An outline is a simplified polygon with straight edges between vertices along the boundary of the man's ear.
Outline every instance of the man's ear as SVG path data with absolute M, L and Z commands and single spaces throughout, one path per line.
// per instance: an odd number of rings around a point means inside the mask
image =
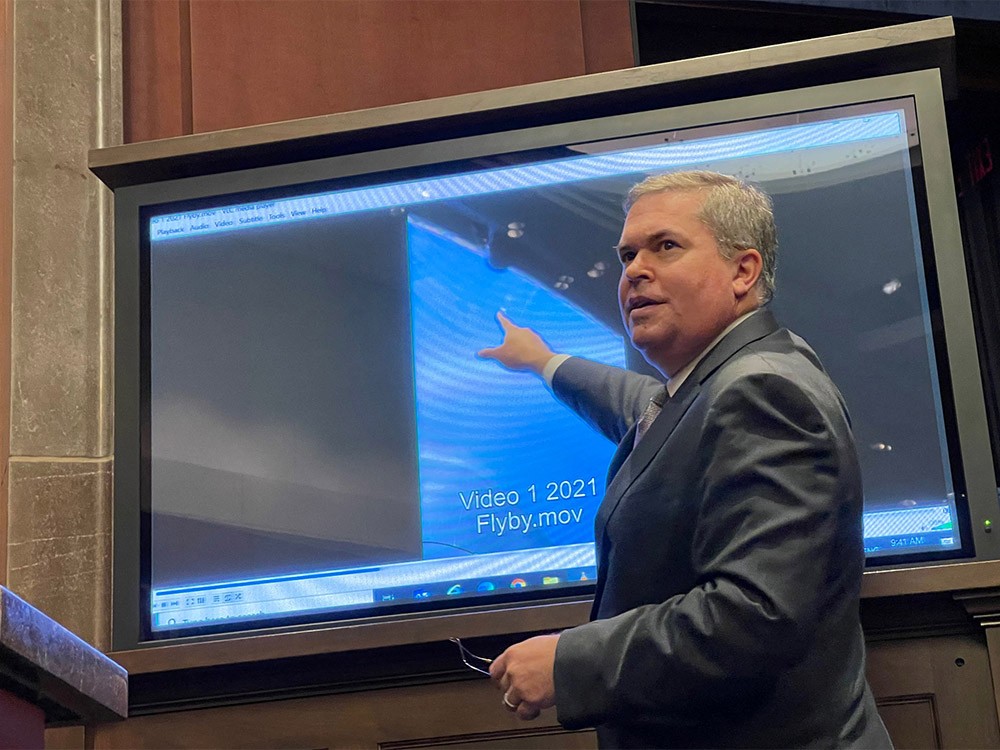
M 738 252 L 733 259 L 734 266 L 733 289 L 736 299 L 743 299 L 753 289 L 761 275 L 763 267 L 763 261 L 760 252 L 754 248 L 748 248 Z

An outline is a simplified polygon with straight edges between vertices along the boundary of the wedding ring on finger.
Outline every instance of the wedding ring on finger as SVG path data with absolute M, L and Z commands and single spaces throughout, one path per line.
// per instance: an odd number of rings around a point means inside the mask
M 517 705 L 510 702 L 506 693 L 502 696 L 502 701 L 505 707 L 512 711 L 516 711 Z

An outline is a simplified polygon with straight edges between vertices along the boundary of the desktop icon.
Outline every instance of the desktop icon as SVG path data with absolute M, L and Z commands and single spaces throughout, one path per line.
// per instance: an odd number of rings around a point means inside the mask
M 527 586 L 527 582 L 521 578 L 514 578 L 510 584 L 510 588 L 523 588 Z
M 455 584 L 450 587 L 446 590 L 446 595 L 451 596 L 457 595 L 463 593 L 463 587 L 459 584 Z
M 396 595 L 393 593 L 382 593 L 381 596 L 381 601 L 392 601 L 396 599 Z
M 492 582 L 488 581 L 481 581 L 477 586 L 477 591 L 481 592 L 485 592 L 494 591 L 496 587 Z
M 554 585 L 560 583 L 560 578 L 557 576 L 544 576 L 542 580 L 543 585 Z
M 429 591 L 425 589 L 418 589 L 413 591 L 413 599 L 425 599 L 430 598 L 431 595 Z

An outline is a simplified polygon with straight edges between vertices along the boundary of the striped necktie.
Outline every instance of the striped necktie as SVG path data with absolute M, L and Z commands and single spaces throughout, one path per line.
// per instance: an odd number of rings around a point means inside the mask
M 661 411 L 665 402 L 670 397 L 665 386 L 653 396 L 645 408 L 637 424 L 633 445 L 633 449 L 638 445 L 640 441 Z

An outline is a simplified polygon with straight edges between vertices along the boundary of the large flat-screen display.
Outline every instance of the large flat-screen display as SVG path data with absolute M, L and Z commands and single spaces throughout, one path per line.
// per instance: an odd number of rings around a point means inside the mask
M 944 323 L 941 262 L 962 249 L 935 247 L 922 156 L 925 139 L 944 137 L 920 120 L 914 75 L 736 102 L 642 112 L 434 144 L 434 148 L 388 150 L 363 159 L 335 158 L 242 174 L 239 181 L 191 179 L 140 187 L 137 216 L 141 384 L 135 432 L 142 444 L 138 496 L 115 498 L 142 506 L 140 637 L 147 640 L 288 624 L 414 613 L 588 594 L 596 574 L 592 527 L 614 446 L 559 403 L 539 378 L 506 370 L 476 352 L 501 341 L 496 312 L 539 332 L 556 351 L 653 373 L 625 336 L 615 296 L 620 268 L 615 254 L 627 188 L 651 173 L 706 168 L 754 181 L 773 196 L 780 243 L 774 313 L 813 346 L 847 399 L 865 487 L 864 549 L 871 565 L 975 557 L 966 462 L 977 448 L 962 434 L 952 379 L 955 346 Z

